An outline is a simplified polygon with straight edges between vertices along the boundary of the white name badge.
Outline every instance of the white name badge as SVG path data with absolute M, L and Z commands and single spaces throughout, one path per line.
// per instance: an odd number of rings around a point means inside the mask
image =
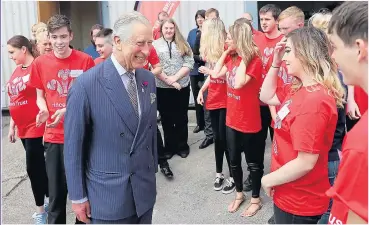
M 290 113 L 290 111 L 288 107 L 288 103 L 287 105 L 285 105 L 279 110 L 277 114 L 281 121 Z
M 70 77 L 75 78 L 82 74 L 83 72 L 83 70 L 71 70 L 70 73 Z

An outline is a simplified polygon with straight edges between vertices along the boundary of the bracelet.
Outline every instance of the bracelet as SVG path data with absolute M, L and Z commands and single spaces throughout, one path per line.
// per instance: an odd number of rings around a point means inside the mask
M 271 67 L 279 69 L 280 67 L 281 66 L 277 67 L 273 66 L 273 65 L 272 63 Z

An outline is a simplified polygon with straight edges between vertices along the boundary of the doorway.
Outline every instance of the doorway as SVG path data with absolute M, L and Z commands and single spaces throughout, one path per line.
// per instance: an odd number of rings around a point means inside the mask
M 90 31 L 91 27 L 95 24 L 102 24 L 102 17 L 101 2 L 95 1 L 38 1 L 38 21 L 46 23 L 51 16 L 59 13 L 65 15 L 70 18 L 72 26 L 72 30 L 74 34 L 74 37 L 71 43 L 74 49 L 82 51 L 89 45 L 91 44 L 90 37 Z

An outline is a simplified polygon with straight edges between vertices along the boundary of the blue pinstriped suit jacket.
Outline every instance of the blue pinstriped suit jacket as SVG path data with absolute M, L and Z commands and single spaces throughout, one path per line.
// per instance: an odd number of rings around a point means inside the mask
M 140 216 L 153 207 L 156 200 L 156 190 L 157 154 L 156 113 L 157 107 L 156 100 L 152 101 L 156 95 L 156 88 L 154 76 L 151 72 L 143 69 L 136 69 L 136 75 L 141 111 L 140 121 L 135 120 L 134 110 L 129 98 L 128 94 L 120 77 L 110 58 L 90 69 L 77 78 L 68 94 L 64 126 L 65 132 L 64 159 L 69 196 L 70 200 L 78 200 L 88 197 L 90 204 L 92 218 L 103 220 L 120 220 L 136 214 Z M 147 86 L 140 86 L 147 82 Z

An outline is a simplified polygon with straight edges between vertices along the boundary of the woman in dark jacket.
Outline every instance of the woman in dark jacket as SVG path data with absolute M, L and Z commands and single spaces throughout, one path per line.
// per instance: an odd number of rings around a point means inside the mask
M 199 67 L 204 65 L 204 62 L 200 59 L 199 48 L 199 43 L 196 44 L 196 39 L 198 42 L 201 40 L 197 36 L 201 31 L 202 25 L 205 18 L 205 10 L 198 10 L 195 15 L 195 20 L 197 28 L 192 29 L 189 33 L 187 40 L 194 54 L 194 59 L 195 61 L 193 70 L 191 70 L 190 75 L 190 79 L 191 87 L 193 95 L 195 101 L 195 105 L 197 124 L 196 128 L 194 129 L 194 133 L 198 133 L 200 131 L 204 129 L 204 114 L 203 107 L 199 104 L 198 104 L 196 100 L 200 89 L 200 82 L 204 82 L 204 74 L 197 71 Z M 198 47 L 195 50 L 195 45 Z

